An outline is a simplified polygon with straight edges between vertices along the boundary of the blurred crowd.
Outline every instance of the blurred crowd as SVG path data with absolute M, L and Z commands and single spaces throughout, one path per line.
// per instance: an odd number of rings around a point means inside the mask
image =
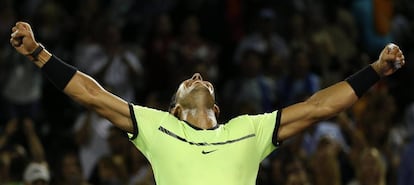
M 399 72 L 377 84 L 350 109 L 331 119 L 322 122 L 289 140 L 262 162 L 257 181 L 259 185 L 414 185 L 414 77 L 414 46 L 414 1 L 408 0 L 157 0 L 150 1 L 117 0 L 0 0 L 0 185 L 35 185 L 46 184 L 69 185 L 155 185 L 150 165 L 142 155 L 129 141 L 125 133 L 114 127 L 106 120 L 76 104 L 50 84 L 36 67 L 23 56 L 19 55 L 9 44 L 11 29 L 15 22 L 21 20 L 31 24 L 37 39 L 50 51 L 93 77 L 108 90 L 130 102 L 163 110 L 168 110 L 171 97 L 181 81 L 198 72 L 215 85 L 218 104 L 222 110 L 219 119 L 223 123 L 235 116 L 243 114 L 255 114 L 272 111 L 303 100 L 320 89 L 342 80 L 364 66 L 376 60 L 382 48 L 389 42 L 394 42 L 403 50 L 407 64 Z

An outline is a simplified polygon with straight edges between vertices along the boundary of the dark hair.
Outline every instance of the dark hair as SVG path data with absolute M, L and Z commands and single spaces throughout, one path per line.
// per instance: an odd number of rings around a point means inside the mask
M 176 103 L 176 94 L 175 92 L 171 98 L 168 109 L 168 112 L 172 112 L 170 111 L 175 107 Z

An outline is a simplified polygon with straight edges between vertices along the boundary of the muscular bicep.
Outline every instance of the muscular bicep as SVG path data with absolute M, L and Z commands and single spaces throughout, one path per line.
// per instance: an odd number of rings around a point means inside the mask
M 102 95 L 94 109 L 99 115 L 107 119 L 119 128 L 130 133 L 133 133 L 133 126 L 129 109 L 128 103 L 116 96 L 106 91 Z
M 282 112 L 281 117 L 280 127 L 278 133 L 278 140 L 282 141 L 297 134 L 301 132 L 305 129 L 309 127 L 314 123 L 331 117 L 336 115 L 350 106 L 357 101 L 357 97 L 352 89 L 347 82 L 340 82 L 336 84 L 325 89 L 319 91 L 312 96 L 307 100 L 284 108 Z
M 96 112 L 101 116 L 107 119 L 119 128 L 125 131 L 132 133 L 133 131 L 133 127 L 129 109 L 128 103 L 120 98 L 102 88 L 96 81 L 89 76 L 83 73 L 78 71 L 73 77 L 65 88 L 64 92 L 77 102 L 83 105 L 89 109 Z
M 290 137 L 297 134 L 308 127 L 315 121 L 310 115 L 312 111 L 312 106 L 306 103 L 307 102 L 302 102 L 287 107 L 283 109 L 281 116 L 280 125 L 278 132 L 278 141 L 282 141 L 285 140 Z

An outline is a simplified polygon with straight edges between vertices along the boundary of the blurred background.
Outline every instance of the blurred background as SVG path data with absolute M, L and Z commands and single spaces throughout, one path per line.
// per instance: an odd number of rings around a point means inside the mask
M 93 77 L 108 90 L 130 102 L 167 111 L 172 96 L 181 81 L 197 72 L 215 85 L 218 105 L 222 108 L 219 121 L 223 123 L 237 115 L 269 112 L 303 100 L 318 90 L 341 80 L 377 59 L 382 48 L 389 42 L 397 43 L 403 51 L 406 59 L 406 66 L 397 73 L 377 84 L 352 108 L 336 117 L 322 122 L 296 137 L 284 142 L 282 146 L 262 162 L 257 181 L 257 185 L 395 185 L 414 185 L 414 179 L 414 85 L 414 44 L 414 1 L 407 0 L 153 0 L 0 0 L 0 184 L 47 184 L 70 185 L 84 184 L 105 185 L 140 185 L 155 184 L 149 164 L 128 140 L 126 135 L 95 114 L 81 107 L 51 85 L 33 64 L 14 50 L 9 43 L 12 26 L 19 20 L 31 23 L 37 40 L 50 51 Z

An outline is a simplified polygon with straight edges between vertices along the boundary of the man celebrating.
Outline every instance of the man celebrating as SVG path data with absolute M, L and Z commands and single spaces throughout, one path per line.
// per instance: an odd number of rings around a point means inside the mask
M 25 55 L 37 65 L 53 84 L 74 100 L 109 120 L 116 126 L 128 132 L 132 142 L 147 158 L 152 166 L 157 184 L 162 185 L 170 184 L 181 185 L 208 184 L 239 185 L 243 184 L 250 185 L 255 184 L 260 162 L 278 146 L 280 142 L 302 131 L 318 121 L 332 117 L 350 106 L 382 77 L 392 74 L 405 63 L 402 51 L 394 44 L 387 45 L 380 54 L 378 60 L 345 80 L 317 92 L 307 100 L 270 113 L 255 115 L 243 115 L 232 119 L 225 124 L 218 124 L 216 119 L 219 113 L 219 108 L 215 103 L 214 89 L 211 83 L 203 80 L 200 74 L 196 73 L 189 79 L 181 83 L 176 93 L 170 112 L 166 112 L 128 103 L 102 88 L 94 79 L 70 66 L 49 52 L 35 40 L 30 25 L 19 21 L 12 29 L 10 42 L 19 53 Z

